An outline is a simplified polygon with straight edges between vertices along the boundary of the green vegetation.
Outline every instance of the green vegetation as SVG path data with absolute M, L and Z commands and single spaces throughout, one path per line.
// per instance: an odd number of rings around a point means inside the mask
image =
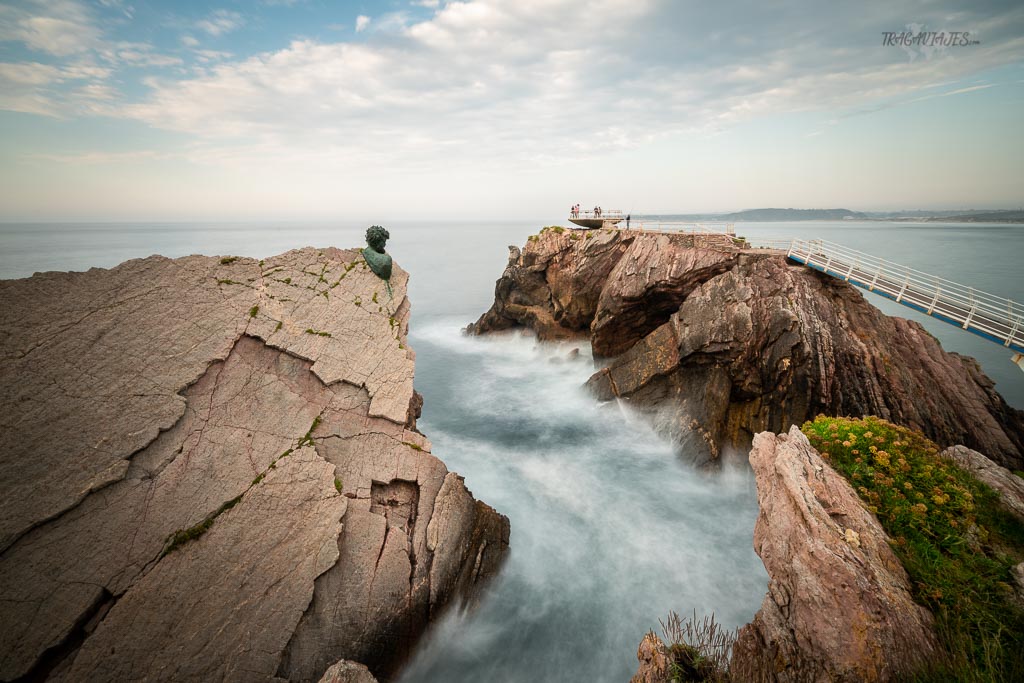
M 403 441 L 402 444 L 407 446 L 411 448 L 416 451 L 423 451 L 424 449 L 419 445 L 412 442 L 409 442 Z
M 378 304 L 378 292 L 375 291 L 373 294 L 372 298 L 372 302 L 376 304 L 377 302 Z
M 249 311 L 249 317 L 251 318 L 255 318 L 259 311 L 259 307 L 258 305 L 254 305 Z
M 228 265 L 233 263 L 239 260 L 239 257 L 235 256 L 230 256 L 228 257 L 224 257 L 219 260 L 221 265 Z
M 240 282 L 229 279 L 217 279 L 218 284 L 235 285 L 248 286 L 244 283 Z
M 327 337 L 332 337 L 331 333 L 324 331 L 319 331 L 312 328 L 306 328 L 305 333 L 318 336 Z
M 235 506 L 240 501 L 242 496 L 240 495 L 222 504 L 211 516 L 187 529 L 177 531 L 169 537 L 165 548 L 160 555 L 161 559 L 183 545 L 200 537 L 210 529 L 218 516 Z
M 529 242 L 537 242 L 540 236 L 536 235 L 531 235 L 527 238 Z
M 275 332 L 281 330 L 283 326 L 283 322 L 282 321 L 278 321 L 276 325 L 274 330 Z
M 342 480 L 336 477 L 334 480 L 334 485 L 336 489 L 339 493 L 341 493 L 343 489 Z
M 307 432 L 297 443 L 296 449 L 308 445 L 314 445 L 314 440 L 312 434 L 322 422 L 322 418 L 318 415 L 314 420 L 310 428 Z M 291 449 L 288 450 L 282 457 L 290 453 Z
M 1013 472 L 1015 475 L 1023 479 L 1024 479 L 1024 471 L 1023 471 L 1018 470 Z
M 997 494 L 951 461 L 938 457 L 938 447 L 919 433 L 873 417 L 861 419 L 819 417 L 802 428 L 813 446 L 847 479 L 893 540 L 893 548 L 912 579 L 914 600 L 932 610 L 946 655 L 936 658 L 914 681 L 999 681 L 1024 680 L 1024 610 L 1013 598 L 1011 568 L 1024 557 L 1024 524 L 1001 505 Z
M 555 233 L 560 234 L 566 231 L 566 228 L 559 226 L 546 226 L 541 229 L 540 233 L 543 234 L 546 232 L 550 231 Z

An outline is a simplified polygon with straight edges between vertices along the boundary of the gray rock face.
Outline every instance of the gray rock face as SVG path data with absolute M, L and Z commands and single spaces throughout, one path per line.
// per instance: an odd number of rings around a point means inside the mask
M 331 666 L 320 680 L 319 683 L 378 683 L 372 675 L 366 667 L 360 664 L 346 660 L 342 660 Z
M 59 680 L 317 680 L 328 666 L 342 658 L 361 660 L 385 678 L 402 659 L 433 615 L 458 592 L 469 592 L 499 565 L 508 540 L 508 520 L 476 500 L 430 451 L 430 443 L 414 428 L 420 400 L 412 388 L 414 355 L 405 345 L 408 321 L 407 274 L 395 267 L 392 298 L 355 251 L 302 249 L 266 260 L 152 257 L 85 273 L 47 273 L 24 280 L 0 282 L 2 360 L 0 462 L 0 681 L 29 676 Z M 429 525 L 447 528 L 446 543 L 430 543 Z M 445 502 L 459 495 L 473 504 L 456 508 Z
M 755 472 L 760 513 L 754 530 L 754 546 L 769 573 L 769 590 L 754 620 L 740 630 L 730 667 L 737 680 L 780 681 L 834 681 L 867 682 L 892 680 L 923 662 L 935 652 L 936 642 L 930 613 L 911 599 L 909 578 L 889 545 L 889 539 L 877 521 L 862 505 L 850 485 L 823 460 L 795 425 L 787 434 L 756 434 L 749 460 Z
M 1024 480 L 1009 470 L 998 465 L 982 454 L 961 445 L 955 445 L 944 450 L 938 455 L 952 460 L 963 469 L 972 473 L 978 480 L 987 485 L 997 492 L 1005 506 L 1017 516 L 1024 520 Z

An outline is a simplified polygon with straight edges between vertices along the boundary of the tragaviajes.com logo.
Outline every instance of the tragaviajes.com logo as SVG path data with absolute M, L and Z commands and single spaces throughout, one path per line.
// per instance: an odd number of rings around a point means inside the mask
M 929 59 L 937 53 L 942 52 L 948 49 L 981 44 L 979 40 L 973 38 L 971 33 L 967 31 L 928 31 L 926 26 L 919 24 L 907 24 L 906 30 L 898 32 L 882 32 L 882 45 L 900 47 L 905 51 L 912 62 L 920 56 Z

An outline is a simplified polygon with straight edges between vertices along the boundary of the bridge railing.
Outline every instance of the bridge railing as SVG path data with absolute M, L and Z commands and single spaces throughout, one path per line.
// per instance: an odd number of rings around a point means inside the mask
M 1009 299 L 836 244 L 820 240 L 793 239 L 786 254 L 792 259 L 851 282 L 871 291 L 883 293 L 896 301 L 921 310 L 927 314 L 945 319 L 967 330 L 981 333 L 1017 350 L 1024 348 L 1024 305 Z

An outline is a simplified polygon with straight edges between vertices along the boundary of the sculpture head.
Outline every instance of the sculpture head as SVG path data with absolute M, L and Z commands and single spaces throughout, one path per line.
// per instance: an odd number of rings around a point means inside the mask
M 386 242 L 390 235 L 386 229 L 378 225 L 373 225 L 366 230 L 366 242 L 373 250 L 379 253 L 384 253 Z

